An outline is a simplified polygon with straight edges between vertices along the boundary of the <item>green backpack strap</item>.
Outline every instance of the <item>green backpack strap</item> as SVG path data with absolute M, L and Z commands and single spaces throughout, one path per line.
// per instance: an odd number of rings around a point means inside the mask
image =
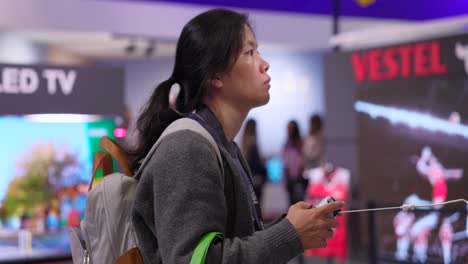
M 224 235 L 222 233 L 218 232 L 210 232 L 206 234 L 205 234 L 200 241 L 195 249 L 193 254 L 191 260 L 190 264 L 204 264 L 205 262 L 206 257 L 207 253 L 212 241 L 214 238 L 218 238 L 222 240 L 224 239 Z

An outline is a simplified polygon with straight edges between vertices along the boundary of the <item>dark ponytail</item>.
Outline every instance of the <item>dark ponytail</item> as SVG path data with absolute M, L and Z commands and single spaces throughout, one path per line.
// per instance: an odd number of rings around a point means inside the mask
M 169 78 L 169 79 L 159 84 L 154 91 L 150 98 L 146 103 L 137 121 L 136 127 L 139 139 L 136 148 L 128 152 L 130 159 L 132 171 L 136 171 L 139 167 L 140 163 L 160 136 L 166 127 L 171 123 L 181 117 L 181 115 L 172 109 L 169 105 L 169 94 L 174 82 L 174 78 Z
M 142 112 L 137 121 L 138 140 L 136 147 L 128 152 L 131 159 L 131 167 L 135 171 L 139 168 L 140 163 L 163 132 L 172 122 L 193 111 L 200 106 L 209 83 L 216 75 L 228 71 L 235 62 L 241 51 L 244 38 L 244 26 L 250 26 L 245 15 L 223 9 L 214 9 L 201 14 L 194 18 L 186 24 L 182 31 L 177 44 L 175 63 L 171 77 L 157 86 L 151 97 L 145 105 Z M 170 106 L 169 97 L 172 87 L 175 83 L 179 84 L 180 90 L 174 106 Z

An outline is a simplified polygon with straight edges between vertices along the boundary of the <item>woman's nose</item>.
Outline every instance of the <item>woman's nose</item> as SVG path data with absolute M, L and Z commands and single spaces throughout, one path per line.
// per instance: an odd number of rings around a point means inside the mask
M 262 58 L 261 58 L 263 63 L 262 66 L 262 70 L 263 72 L 267 72 L 268 71 L 270 66 L 268 62 Z

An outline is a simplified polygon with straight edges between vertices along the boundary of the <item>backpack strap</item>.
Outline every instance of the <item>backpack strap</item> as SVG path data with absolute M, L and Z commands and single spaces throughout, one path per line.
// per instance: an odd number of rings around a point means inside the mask
M 123 149 L 118 143 L 106 136 L 103 136 L 99 142 L 99 146 L 105 150 L 114 158 L 115 158 L 123 170 L 125 175 L 129 176 L 133 175 L 133 173 L 129 166 L 128 159 L 125 153 L 122 151 Z
M 114 264 L 144 264 L 143 256 L 142 256 L 140 251 L 137 246 L 128 250 L 122 255 L 116 259 L 113 263 Z
M 210 233 L 205 234 L 200 241 L 194 251 L 191 259 L 190 264 L 204 264 L 209 248 L 212 242 L 215 238 L 222 240 L 224 239 L 224 235 L 222 233 L 218 232 L 208 232 Z
M 103 151 L 99 151 L 95 154 L 93 162 L 92 177 L 90 183 L 89 182 L 88 193 L 92 188 L 92 187 L 96 174 L 97 171 L 99 167 L 102 167 L 103 171 L 103 176 L 113 173 L 113 162 L 112 157 L 110 154 L 102 152 Z
M 190 118 L 181 118 L 171 123 L 168 127 L 167 127 L 159 138 L 150 150 L 144 159 L 135 175 L 135 179 L 139 179 L 144 168 L 149 162 L 152 156 L 164 138 L 173 133 L 184 130 L 190 130 L 195 132 L 201 135 L 208 140 L 210 144 L 216 152 L 217 159 L 223 176 L 224 177 L 223 163 L 221 154 L 217 144 L 215 140 L 211 134 L 198 122 Z

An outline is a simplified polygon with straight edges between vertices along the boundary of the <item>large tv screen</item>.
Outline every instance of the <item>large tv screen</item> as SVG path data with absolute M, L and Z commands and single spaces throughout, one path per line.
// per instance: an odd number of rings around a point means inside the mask
M 78 226 L 84 214 L 85 204 L 85 199 L 91 174 L 93 153 L 97 150 L 99 138 L 104 135 L 111 135 L 114 125 L 113 120 L 104 120 L 96 122 L 63 123 L 39 122 L 33 122 L 23 117 L 2 117 L 0 121 L 0 260 L 7 260 L 55 257 L 70 255 L 68 228 Z
M 355 109 L 358 117 L 360 164 L 360 196 L 365 200 L 372 200 L 384 205 L 419 204 L 438 203 L 460 198 L 468 199 L 468 81 L 461 79 L 426 78 L 390 81 L 359 88 Z M 428 262 L 468 263 L 468 229 L 466 205 L 462 204 L 451 205 L 413 212 L 393 211 L 377 213 L 377 242 L 379 254 L 398 260 L 422 263 Z

